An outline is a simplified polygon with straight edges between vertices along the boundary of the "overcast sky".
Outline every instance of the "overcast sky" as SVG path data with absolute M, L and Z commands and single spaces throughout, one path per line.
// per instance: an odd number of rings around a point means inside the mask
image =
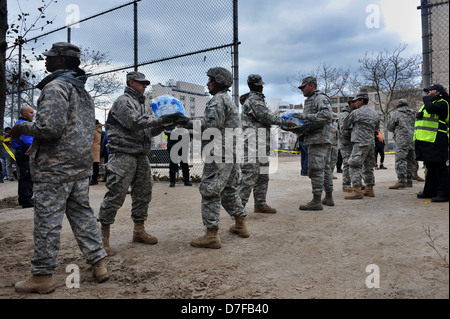
M 422 39 L 421 30 L 420 0 L 239 0 L 239 39 L 242 44 L 239 46 L 240 94 L 247 92 L 246 79 L 249 73 L 260 73 L 265 83 L 264 93 L 268 99 L 278 98 L 289 103 L 297 104 L 303 102 L 304 98 L 300 91 L 293 90 L 287 81 L 287 77 L 295 76 L 298 72 L 308 72 L 314 70 L 321 64 L 329 64 L 334 67 L 350 67 L 355 70 L 358 66 L 358 59 L 363 57 L 366 52 L 377 52 L 384 49 L 393 50 L 403 43 L 408 44 L 407 54 L 421 54 Z M 103 11 L 128 2 L 120 0 L 79 0 L 67 1 L 59 0 L 57 4 L 53 4 L 47 14 L 47 18 L 54 19 L 53 26 L 49 30 L 64 25 L 68 15 L 66 11 L 69 5 L 76 5 L 80 12 L 81 18 L 88 17 Z M 118 38 L 122 33 L 127 40 L 117 42 L 109 41 L 111 51 L 115 46 L 132 47 L 132 22 L 117 22 L 117 29 L 103 31 L 106 39 L 110 34 Z M 41 0 L 8 0 L 8 8 L 10 16 L 17 12 L 17 2 L 21 4 L 24 12 L 41 5 Z M 187 29 L 193 22 L 206 20 L 201 10 L 193 10 L 188 21 L 183 22 Z M 218 11 L 223 1 L 210 1 L 207 3 L 216 3 Z M 206 39 L 211 33 L 211 29 L 206 28 L 204 35 Z M 129 58 L 131 51 L 122 53 Z M 189 5 L 189 0 L 181 2 Z M 166 1 L 169 5 L 176 2 Z M 50 43 L 41 51 L 50 47 Z

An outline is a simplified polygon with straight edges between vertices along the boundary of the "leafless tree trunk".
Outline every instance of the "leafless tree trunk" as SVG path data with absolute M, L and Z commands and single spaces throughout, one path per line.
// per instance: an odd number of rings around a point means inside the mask
M 380 109 L 383 115 L 382 121 L 386 124 L 390 113 L 395 109 L 396 101 L 400 98 L 398 92 L 402 93 L 401 99 L 420 85 L 421 77 L 421 59 L 420 55 L 416 55 L 408 57 L 403 56 L 408 45 L 403 44 L 391 52 L 386 49 L 377 53 L 366 53 L 364 57 L 358 61 L 360 65 L 359 72 L 362 81 L 361 86 L 371 87 L 379 97 Z M 384 138 L 385 136 L 386 148 L 388 145 L 388 132 L 385 124 Z
M 7 22 L 7 0 L 0 0 L 0 134 L 1 136 L 3 131 L 4 113 L 6 105 L 6 84 L 5 63 L 5 59 L 7 46 L 6 37 L 6 32 L 8 27 Z M 0 149 L 2 147 L 0 142 Z

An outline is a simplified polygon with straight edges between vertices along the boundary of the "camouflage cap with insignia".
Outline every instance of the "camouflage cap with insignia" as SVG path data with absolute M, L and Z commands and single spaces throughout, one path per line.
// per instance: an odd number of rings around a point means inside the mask
M 312 76 L 309 76 L 303 79 L 301 84 L 298 88 L 301 90 L 309 84 L 311 84 L 311 83 L 316 85 L 317 87 L 317 80 L 316 78 Z
M 400 99 L 397 101 L 397 105 L 396 105 L 397 107 L 404 106 L 408 106 L 408 103 L 406 99 Z
M 53 56 L 64 56 L 75 57 L 79 59 L 81 55 L 81 51 L 79 47 L 70 43 L 64 42 L 58 42 L 53 44 L 51 49 L 47 51 L 43 52 L 43 55 L 52 57 Z
M 367 93 L 358 93 L 355 99 L 356 100 L 360 99 L 369 100 L 369 97 Z
M 247 83 L 249 84 L 258 85 L 256 86 L 261 86 L 265 84 L 262 80 L 262 77 L 260 75 L 256 74 L 252 74 L 248 76 L 248 78 Z
M 136 71 L 131 72 L 127 73 L 127 78 L 126 80 L 128 84 L 128 81 L 132 80 L 136 82 L 141 82 L 147 84 L 145 85 L 150 85 L 150 81 L 146 79 L 144 74 Z

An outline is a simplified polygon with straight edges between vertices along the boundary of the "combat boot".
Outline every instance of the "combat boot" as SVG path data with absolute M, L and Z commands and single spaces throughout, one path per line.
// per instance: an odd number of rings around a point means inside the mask
M 190 181 L 190 175 L 189 171 L 183 171 L 183 177 L 184 185 L 187 186 L 192 186 L 192 183 Z
M 254 212 L 257 213 L 274 214 L 277 213 L 277 210 L 268 205 L 266 205 L 261 208 L 256 207 L 254 208 Z
M 93 274 L 99 284 L 100 283 L 107 281 L 110 277 L 108 273 L 104 259 L 103 257 L 102 259 L 98 261 L 94 264 L 92 266 Z
M 417 172 L 416 172 L 414 176 L 413 175 L 413 180 L 419 181 L 420 182 L 424 182 L 425 180 L 421 177 L 419 176 Z
M 299 209 L 302 210 L 323 210 L 323 208 L 321 200 L 321 194 L 313 194 L 313 200 L 309 202 L 305 205 L 300 205 Z
M 56 286 L 54 280 L 53 275 L 32 275 L 28 280 L 18 282 L 14 286 L 16 292 L 29 293 L 36 292 L 41 294 L 45 294 L 50 293 L 54 291 Z
M 235 225 L 231 226 L 230 230 L 228 230 L 232 233 L 234 233 L 240 236 L 240 237 L 247 238 L 249 237 L 249 233 L 246 226 L 245 218 L 243 217 L 236 217 L 235 220 Z
M 405 183 L 401 183 L 397 182 L 395 184 L 389 187 L 389 189 L 401 189 L 406 188 L 406 184 Z
M 176 173 L 169 173 L 170 185 L 170 187 L 175 187 L 176 177 Z
M 324 198 L 322 200 L 322 204 L 325 205 L 330 206 L 334 206 L 335 204 L 333 199 L 332 192 L 326 192 L 326 194 Z
M 193 239 L 190 244 L 191 246 L 201 248 L 208 248 L 217 249 L 221 248 L 221 244 L 220 239 L 218 235 L 218 229 L 208 228 L 207 228 L 205 236 L 197 238 L 198 239 Z
M 111 253 L 110 244 L 109 245 L 110 231 L 110 225 L 103 225 L 102 223 L 101 228 L 102 238 L 104 249 L 108 255 Z
M 133 242 L 143 243 L 148 244 L 156 244 L 158 241 L 156 237 L 154 236 L 149 235 L 145 230 L 144 223 L 144 221 L 135 221 L 134 223 L 133 238 Z
M 363 191 L 363 195 L 369 197 L 375 197 L 374 191 L 373 189 L 373 185 L 366 185 L 366 189 Z
M 350 186 L 344 186 L 343 188 L 343 192 L 349 192 L 349 194 L 352 190 L 352 187 Z
M 357 186 L 359 187 L 354 187 L 352 188 L 352 192 L 348 195 L 343 198 L 347 199 L 362 199 L 364 198 L 364 194 L 362 190 L 361 191 L 361 186 Z

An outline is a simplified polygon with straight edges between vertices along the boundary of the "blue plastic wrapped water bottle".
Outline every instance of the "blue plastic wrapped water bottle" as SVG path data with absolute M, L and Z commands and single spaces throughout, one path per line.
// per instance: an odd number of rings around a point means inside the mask
M 288 110 L 284 112 L 279 115 L 284 119 L 287 120 L 291 119 L 291 122 L 298 126 L 303 125 L 304 125 L 304 121 L 300 119 L 294 117 L 292 116 L 296 113 L 302 113 L 302 111 L 298 110 Z
M 182 102 L 171 95 L 162 95 L 152 100 L 151 106 L 155 115 L 157 118 L 163 115 L 179 113 L 187 117 L 186 111 L 184 106 Z

